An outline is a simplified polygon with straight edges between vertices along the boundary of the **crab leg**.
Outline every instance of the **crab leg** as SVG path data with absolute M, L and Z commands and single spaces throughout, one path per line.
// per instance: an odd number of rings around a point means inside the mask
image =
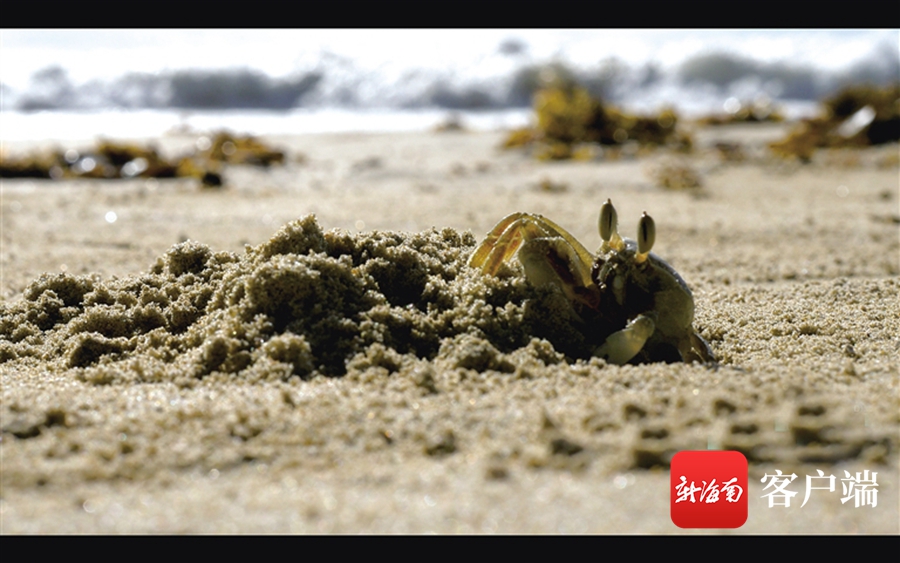
M 470 258 L 469 265 L 473 267 L 480 268 L 484 270 L 483 265 L 488 256 L 497 244 L 498 241 L 510 225 L 528 214 L 520 212 L 516 212 L 505 217 L 499 222 L 494 227 L 486 236 L 484 241 L 480 244 Z
M 705 363 L 716 363 L 716 358 L 709 344 L 698 334 L 692 331 L 690 337 L 692 348 L 689 354 L 685 356 L 685 361 L 696 361 L 698 360 Z
M 524 240 L 529 240 L 543 235 L 529 215 L 525 214 L 516 214 L 520 215 L 506 227 L 500 235 L 491 241 L 487 249 L 487 255 L 482 258 L 482 248 L 477 249 L 469 264 L 480 267 L 484 273 L 494 275 L 502 263 L 507 261 L 514 256 L 521 246 Z M 487 239 L 482 246 L 488 245 Z M 476 265 L 476 257 L 480 263 Z
M 591 282 L 585 283 L 585 279 L 590 280 L 590 271 L 588 265 L 582 262 L 575 249 L 563 239 L 558 237 L 543 237 L 525 241 L 517 256 L 524 267 L 526 278 L 537 287 L 548 284 L 556 284 L 571 302 L 579 302 L 594 310 L 599 306 L 600 296 L 597 286 Z
M 475 251 L 469 261 L 469 265 L 475 267 L 481 267 L 484 263 L 493 248 L 500 244 L 504 234 L 509 229 L 523 228 L 527 224 L 537 225 L 540 229 L 543 237 L 562 236 L 575 250 L 580 259 L 586 264 L 593 264 L 593 256 L 586 248 L 564 229 L 552 221 L 542 216 L 520 212 L 516 212 L 505 217 L 495 225 Z M 519 228 L 514 225 L 520 223 Z
M 497 244 L 492 248 L 482 267 L 483 272 L 495 275 L 502 263 L 506 262 L 514 256 L 522 244 L 525 234 L 519 222 L 515 224 L 506 230 L 501 237 L 497 240 Z
M 594 261 L 594 256 L 576 239 L 564 229 L 549 219 L 542 216 L 537 216 L 542 224 L 549 229 L 547 236 L 561 236 L 571 247 L 577 255 L 581 263 L 587 266 L 588 270 L 586 275 L 582 276 L 582 281 L 586 286 L 592 283 L 589 270 Z

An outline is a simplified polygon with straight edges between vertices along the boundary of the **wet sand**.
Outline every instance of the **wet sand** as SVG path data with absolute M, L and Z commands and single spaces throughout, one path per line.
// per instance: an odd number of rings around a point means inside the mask
M 809 166 L 766 159 L 763 144 L 781 134 L 779 127 L 737 126 L 699 131 L 695 156 L 656 154 L 608 161 L 544 163 L 497 149 L 503 134 L 466 132 L 304 136 L 265 139 L 289 151 L 289 165 L 268 170 L 231 166 L 223 190 L 200 189 L 193 180 L 2 181 L 0 376 L 2 382 L 0 527 L 3 533 L 379 533 L 685 533 L 669 520 L 669 461 L 677 450 L 737 449 L 750 460 L 749 519 L 737 533 L 898 533 L 900 444 L 900 254 L 896 146 L 857 152 L 821 152 Z M 603 360 L 563 355 L 565 337 L 527 314 L 528 304 L 542 299 L 514 269 L 490 280 L 465 266 L 467 256 L 497 220 L 514 211 L 541 213 L 563 226 L 590 249 L 598 247 L 597 212 L 608 197 L 617 207 L 622 235 L 633 237 L 642 210 L 653 216 L 658 230 L 654 252 L 669 261 L 693 289 L 696 328 L 720 358 L 717 368 L 695 364 L 607 365 Z M 866 469 L 878 472 L 878 506 L 842 504 L 840 478 Z M 681 162 L 700 174 L 701 190 L 663 190 L 652 174 L 664 162 Z M 798 475 L 791 507 L 768 507 L 760 478 L 777 470 Z M 835 474 L 837 491 L 813 491 L 804 507 L 805 475 Z M 725 161 L 712 146 L 718 141 L 743 143 L 744 161 Z M 175 152 L 195 141 L 187 136 L 156 139 L 163 151 Z

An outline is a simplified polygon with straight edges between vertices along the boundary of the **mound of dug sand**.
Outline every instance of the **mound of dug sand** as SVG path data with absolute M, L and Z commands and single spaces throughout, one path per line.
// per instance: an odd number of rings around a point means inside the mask
M 483 276 L 464 266 L 475 240 L 450 229 L 411 235 L 385 232 L 351 235 L 337 231 L 323 233 L 312 215 L 284 226 L 269 241 L 240 255 L 226 252 L 214 253 L 205 245 L 190 241 L 176 245 L 144 275 L 103 281 L 88 276 L 44 275 L 26 288 L 23 299 L 5 308 L 0 327 L 0 360 L 41 361 L 43 366 L 73 373 L 76 379 L 93 384 L 152 383 L 168 382 L 191 388 L 201 381 L 285 381 L 292 377 L 341 376 L 375 367 L 394 373 L 437 358 L 449 362 L 447 367 L 515 373 L 526 361 L 510 362 L 500 353 L 525 348 L 535 334 L 549 334 L 561 349 L 588 349 L 580 333 L 552 309 L 523 278 Z M 541 365 L 560 363 L 563 357 L 544 341 L 527 348 Z

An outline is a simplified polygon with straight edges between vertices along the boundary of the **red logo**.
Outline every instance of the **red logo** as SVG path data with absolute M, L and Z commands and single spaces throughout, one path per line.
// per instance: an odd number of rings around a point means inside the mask
M 670 465 L 671 518 L 676 526 L 683 528 L 738 528 L 744 524 L 748 516 L 748 464 L 744 455 L 736 451 L 682 451 L 675 454 Z

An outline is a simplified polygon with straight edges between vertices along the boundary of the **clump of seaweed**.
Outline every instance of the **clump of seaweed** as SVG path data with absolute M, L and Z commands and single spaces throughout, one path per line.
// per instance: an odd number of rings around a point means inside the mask
M 601 99 L 593 97 L 586 89 L 576 85 L 563 85 L 541 88 L 534 94 L 534 106 L 537 122 L 536 127 L 518 129 L 511 132 L 503 143 L 503 149 L 535 145 L 534 155 L 540 160 L 560 160 L 585 157 L 594 154 L 584 146 L 597 145 L 613 146 L 634 143 L 643 146 L 673 146 L 690 150 L 691 140 L 689 136 L 676 130 L 678 118 L 672 109 L 664 109 L 658 115 L 641 116 L 630 114 L 605 103 Z
M 226 131 L 219 131 L 212 137 L 210 145 L 206 151 L 202 151 L 199 156 L 228 164 L 251 165 L 265 167 L 275 164 L 283 164 L 285 160 L 285 153 L 280 150 L 270 147 L 253 136 L 247 135 L 235 135 Z
M 823 110 L 819 116 L 804 120 L 782 140 L 769 144 L 771 150 L 778 156 L 809 162 L 817 148 L 861 148 L 900 140 L 900 84 L 883 87 L 860 85 L 848 87 L 822 101 Z
M 265 167 L 275 164 L 284 164 L 285 152 L 268 146 L 254 137 L 234 135 L 223 130 L 214 134 L 212 139 L 202 136 L 197 151 L 171 159 L 164 158 L 154 146 L 106 140 L 100 140 L 94 148 L 81 151 L 71 148 L 65 151 L 56 149 L 43 153 L 34 153 L 21 158 L 11 158 L 5 154 L 0 157 L 0 178 L 15 178 L 76 179 L 167 178 L 186 177 L 198 179 L 204 186 L 222 185 L 222 164 L 251 165 Z
M 0 177 L 11 178 L 33 178 L 66 179 L 79 178 L 108 179 L 138 177 L 168 178 L 177 176 L 177 165 L 161 157 L 155 148 L 151 146 L 146 147 L 125 143 L 119 143 L 103 140 L 93 149 L 83 152 L 73 149 L 64 151 L 57 149 L 43 153 L 37 153 L 21 158 L 10 158 L 5 155 L 0 162 Z
M 50 178 L 59 179 L 63 177 L 64 171 L 68 169 L 70 164 L 66 161 L 65 153 L 57 150 L 43 153 L 34 153 L 22 158 L 12 158 L 6 152 L 0 153 L 0 178 Z

